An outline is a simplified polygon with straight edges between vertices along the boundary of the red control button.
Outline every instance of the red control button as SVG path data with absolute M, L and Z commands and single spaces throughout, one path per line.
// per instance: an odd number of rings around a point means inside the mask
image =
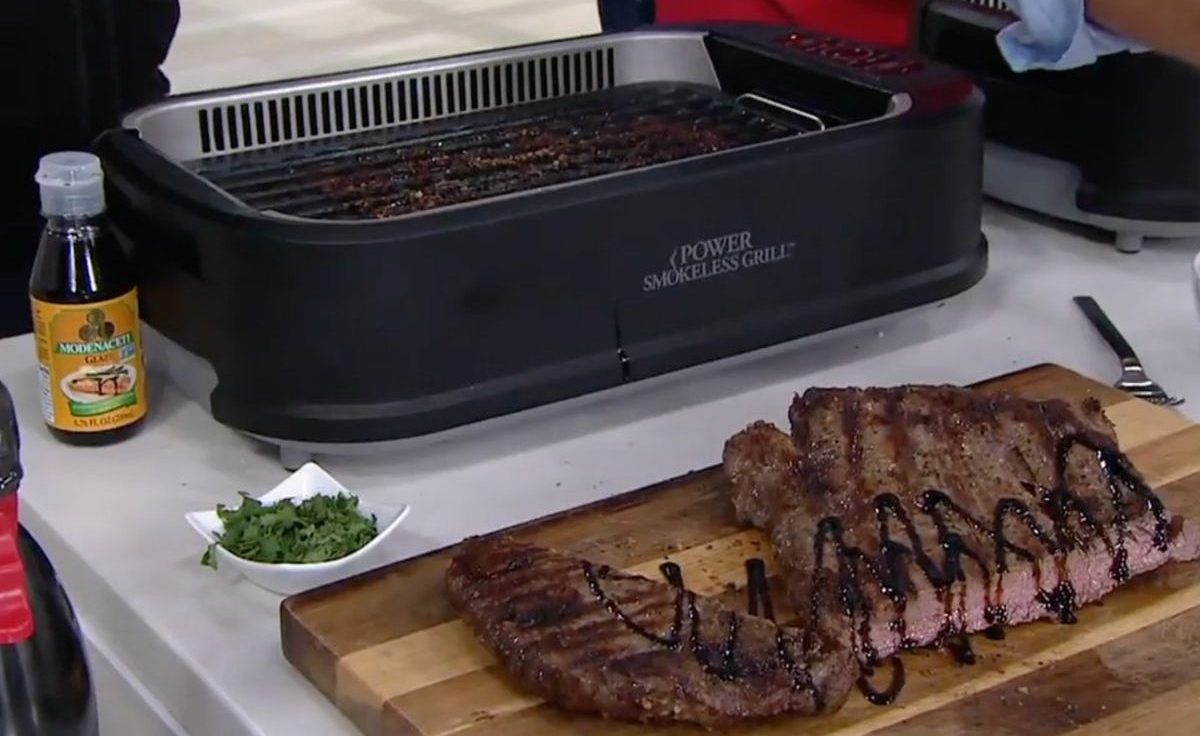
M 856 67 L 860 62 L 871 57 L 875 53 L 870 49 L 854 46 L 836 46 L 828 49 L 824 55 L 828 58 L 839 60 Z
M 918 60 L 914 59 L 904 59 L 892 58 L 868 65 L 864 68 L 873 73 L 888 76 L 899 76 L 911 74 L 919 71 L 924 68 L 924 64 Z
M 825 39 L 808 34 L 792 33 L 779 39 L 779 43 L 787 46 L 804 50 L 811 48 L 820 44 Z
M 860 69 L 876 74 L 888 76 L 907 75 L 924 69 L 924 64 L 918 60 L 910 58 L 902 58 L 885 50 L 867 48 L 850 42 L 829 37 L 804 33 L 794 32 L 778 39 L 779 43 L 802 52 L 827 59 L 852 68 Z

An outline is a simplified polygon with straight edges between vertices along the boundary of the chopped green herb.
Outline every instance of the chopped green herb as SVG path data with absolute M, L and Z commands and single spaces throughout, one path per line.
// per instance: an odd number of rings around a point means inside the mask
M 298 504 L 289 498 L 267 506 L 241 492 L 242 504 L 234 509 L 218 503 L 216 510 L 225 530 L 206 550 L 200 563 L 216 569 L 217 565 L 213 549 L 218 544 L 236 556 L 249 560 L 266 563 L 319 563 L 344 557 L 364 547 L 378 534 L 375 516 L 365 517 L 358 511 L 358 499 L 355 495 L 313 496 Z

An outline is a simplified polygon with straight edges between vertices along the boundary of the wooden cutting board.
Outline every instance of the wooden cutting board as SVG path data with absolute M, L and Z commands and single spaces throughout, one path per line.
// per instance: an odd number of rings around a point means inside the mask
M 813 718 L 787 717 L 739 730 L 738 734 L 955 734 L 974 731 L 1025 736 L 1065 734 L 1200 733 L 1200 563 L 1174 564 L 1136 580 L 1103 601 L 1080 610 L 1077 624 L 1038 623 L 1011 628 L 1004 642 L 972 637 L 979 662 L 961 666 L 943 652 L 906 652 L 907 685 L 893 706 L 873 706 L 855 692 L 839 713 Z M 406 561 L 322 589 L 287 598 L 281 606 L 282 644 L 286 658 L 369 736 L 443 736 L 585 734 L 624 736 L 703 733 L 689 726 L 658 728 L 563 713 L 514 687 L 449 606 L 442 579 L 454 547 Z M 734 521 L 722 473 L 716 467 L 519 527 L 516 535 L 566 552 L 655 577 L 668 558 L 681 564 L 689 588 L 745 610 L 745 559 L 763 556 L 774 575 L 770 547 L 757 532 L 744 530 Z M 1153 406 L 1060 367 L 1040 366 L 986 382 L 985 387 L 1033 397 L 1094 395 L 1116 426 L 1121 445 L 1173 511 L 1200 519 L 1200 428 L 1170 409 Z M 785 600 L 775 579 L 775 601 Z

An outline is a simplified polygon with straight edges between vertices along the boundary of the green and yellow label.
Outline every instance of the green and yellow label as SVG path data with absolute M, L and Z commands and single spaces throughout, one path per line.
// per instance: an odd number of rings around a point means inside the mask
M 41 388 L 42 409 L 46 422 L 55 428 L 73 432 L 98 432 L 126 426 L 143 417 L 147 410 L 144 371 L 136 289 L 116 299 L 84 305 L 62 305 L 32 299 L 34 331 Z

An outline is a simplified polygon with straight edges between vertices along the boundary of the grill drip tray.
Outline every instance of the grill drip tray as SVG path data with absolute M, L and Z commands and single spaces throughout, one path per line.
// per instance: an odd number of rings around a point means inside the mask
M 401 126 L 318 141 L 206 159 L 189 165 L 195 172 L 251 208 L 310 219 L 355 220 L 387 218 L 589 178 L 780 139 L 822 129 L 836 122 L 750 94 L 737 99 L 719 90 L 699 85 L 667 82 L 628 85 L 579 96 L 527 105 L 519 109 L 466 115 L 452 120 Z

